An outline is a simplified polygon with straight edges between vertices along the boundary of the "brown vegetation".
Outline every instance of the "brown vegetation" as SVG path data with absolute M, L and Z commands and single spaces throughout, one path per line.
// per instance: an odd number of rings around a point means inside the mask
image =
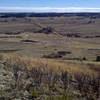
M 41 97 L 42 100 L 46 94 L 48 96 L 53 95 L 51 96 L 56 95 L 54 96 L 61 95 L 65 90 L 67 94 L 68 93 L 70 93 L 67 91 L 71 91 L 72 95 L 73 93 L 74 98 L 81 99 L 79 98 L 84 98 L 87 100 L 98 100 L 96 99 L 100 98 L 100 72 L 98 72 L 93 69 L 90 68 L 92 67 L 88 67 L 88 64 L 84 69 L 81 65 L 74 65 L 66 64 L 51 60 L 41 59 L 35 59 L 26 57 L 22 57 L 17 55 L 8 55 L 2 56 L 1 54 L 0 58 L 1 62 L 4 66 L 5 69 L 12 73 L 13 77 L 12 81 L 10 84 L 10 89 L 9 87 L 11 97 L 7 96 L 10 98 L 13 98 L 13 95 L 16 96 L 12 93 L 15 93 L 20 96 L 21 96 L 21 100 L 23 98 L 31 99 L 29 100 L 35 99 Z M 24 92 L 27 91 L 27 95 L 25 98 Z M 4 90 L 2 91 L 8 93 L 6 92 L 8 91 Z M 23 92 L 23 93 L 21 92 L 22 90 Z

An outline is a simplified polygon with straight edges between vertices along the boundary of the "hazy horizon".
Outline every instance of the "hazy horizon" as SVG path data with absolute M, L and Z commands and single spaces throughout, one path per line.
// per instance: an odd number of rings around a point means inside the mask
M 49 0 L 39 0 L 35 1 L 31 0 L 3 0 L 3 1 L 1 0 L 0 3 L 0 12 L 58 12 L 62 13 L 63 11 L 63 13 L 70 12 L 100 12 L 100 1 L 98 0 L 86 0 L 88 1 L 82 0 L 64 0 L 60 1 L 56 0 L 51 1 Z

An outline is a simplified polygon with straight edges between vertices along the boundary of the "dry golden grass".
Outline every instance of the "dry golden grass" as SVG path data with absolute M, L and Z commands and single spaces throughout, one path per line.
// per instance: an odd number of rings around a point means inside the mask
M 7 63 L 11 65 L 15 65 L 15 64 L 22 67 L 23 66 L 25 66 L 30 70 L 35 67 L 40 68 L 42 69 L 43 67 L 43 71 L 45 69 L 46 71 L 53 70 L 53 72 L 58 73 L 63 72 L 61 71 L 65 72 L 67 71 L 69 73 L 73 74 L 77 73 L 80 74 L 78 73 L 91 74 L 89 75 L 94 74 L 98 73 L 97 72 L 96 68 L 97 69 L 99 69 L 99 66 L 98 63 L 96 67 L 96 63 L 89 63 L 91 64 L 87 63 L 84 63 L 85 68 L 84 66 L 83 68 L 83 61 L 82 63 L 78 63 L 78 64 L 74 62 L 74 64 L 70 64 L 69 62 L 67 63 L 60 62 L 55 60 L 47 59 L 38 59 L 30 57 L 24 57 L 16 54 L 10 55 L 2 55 L 1 53 L 0 57 L 2 61 L 3 60 L 7 62 Z M 100 72 L 99 70 L 98 71 Z
M 15 54 L 17 55 L 0 55 L 0 62 L 2 62 L 5 66 L 6 69 L 12 72 L 14 76 L 15 82 L 16 87 L 20 88 L 25 87 L 25 83 L 24 85 L 23 80 L 26 82 L 31 79 L 33 81 L 31 81 L 26 85 L 30 86 L 29 85 L 31 86 L 29 90 L 27 90 L 31 93 L 34 93 L 32 92 L 36 87 L 42 93 L 44 90 L 44 95 L 48 90 L 48 93 L 52 93 L 49 91 L 54 91 L 55 89 L 55 93 L 60 93 L 64 91 L 68 91 L 70 89 L 72 92 L 76 91 L 80 93 L 81 93 L 81 97 L 85 97 L 89 99 L 86 100 L 97 100 L 98 97 L 99 99 L 100 90 L 99 92 L 100 84 L 100 75 L 97 73 L 100 72 L 96 70 L 100 69 L 98 65 L 100 65 L 99 64 L 88 62 L 75 62 L 72 64 L 68 62 L 64 63 L 65 62 L 60 62 L 56 60 L 44 59 L 36 59 L 29 57 L 25 57 Z M 92 99 L 94 98 L 94 95 L 96 99 Z M 33 83 L 35 84 L 33 87 Z M 30 89 L 32 88 L 33 90 Z M 94 65 L 94 69 L 93 67 Z M 75 93 L 74 95 L 76 95 Z M 24 77 L 21 77 L 22 76 Z

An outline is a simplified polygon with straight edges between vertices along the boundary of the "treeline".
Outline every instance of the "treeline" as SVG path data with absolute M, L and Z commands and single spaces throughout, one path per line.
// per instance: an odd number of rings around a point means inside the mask
M 65 17 L 76 16 L 80 16 L 93 18 L 96 19 L 94 18 L 99 18 L 100 17 L 100 13 L 0 13 L 0 18 L 4 18 L 13 17 L 19 18 L 28 17 L 61 17 L 61 16 Z

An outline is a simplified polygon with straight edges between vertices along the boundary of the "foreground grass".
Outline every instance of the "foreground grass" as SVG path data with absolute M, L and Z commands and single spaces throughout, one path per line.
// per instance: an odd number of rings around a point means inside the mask
M 92 74 L 96 74 L 100 67 L 99 68 L 100 64 L 100 63 L 95 63 L 97 62 L 91 63 L 92 62 L 88 63 L 84 62 L 85 63 L 81 62 L 83 63 L 74 62 L 72 65 L 72 62 L 65 63 L 54 60 L 46 59 L 35 59 L 31 57 L 25 57 L 17 55 L 1 55 L 1 60 L 3 60 L 5 62 L 9 63 L 11 65 L 15 65 L 13 64 L 19 65 L 24 67 L 25 65 L 30 71 L 31 69 L 36 67 L 37 68 L 41 68 L 39 69 L 44 68 L 46 69 L 44 70 L 52 70 L 56 73 L 59 73 L 59 71 L 63 71 L 66 72 L 66 71 L 72 74 L 77 73 Z M 86 67 L 81 67 L 84 65 Z M 97 67 L 97 71 L 96 69 Z
M 16 98 L 19 97 L 22 99 L 24 98 L 25 100 L 29 99 L 30 100 L 38 99 L 41 98 L 41 100 L 73 100 L 85 98 L 87 100 L 98 100 L 96 99 L 100 98 L 100 69 L 99 64 L 95 63 L 91 63 L 91 64 L 82 62 L 82 63 L 74 64 L 68 63 L 64 63 L 52 60 L 46 59 L 36 59 L 29 57 L 24 57 L 17 55 L 0 55 L 0 60 L 1 64 L 3 64 L 5 72 L 4 75 L 9 75 L 9 71 L 12 76 L 10 80 L 9 79 L 9 88 L 8 90 L 4 89 L 1 89 L 2 93 L 4 94 L 6 93 L 8 98 L 12 99 L 11 98 L 14 92 L 15 92 L 17 96 L 15 96 Z M 7 91 L 9 90 L 10 91 L 10 95 Z M 84 67 L 82 64 L 84 63 Z M 12 80 L 12 82 L 10 81 L 11 80 Z

